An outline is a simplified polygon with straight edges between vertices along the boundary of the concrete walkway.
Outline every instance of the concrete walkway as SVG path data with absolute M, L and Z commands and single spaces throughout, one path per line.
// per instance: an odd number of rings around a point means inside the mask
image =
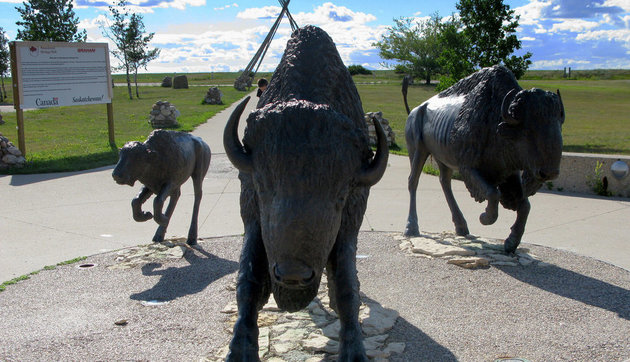
M 81 172 L 28 175 L 0 176 L 0 200 L 3 211 L 0 215 L 0 281 L 5 281 L 62 261 L 149 242 L 156 228 L 155 222 L 136 223 L 132 220 L 130 202 L 140 189 L 139 183 L 133 188 L 118 185 L 111 179 L 112 166 Z M 630 201 L 623 199 L 593 197 L 566 193 L 554 193 L 541 191 L 530 199 L 532 206 L 523 242 L 565 250 L 593 258 L 630 270 Z M 213 153 L 210 170 L 203 184 L 204 191 L 199 220 L 199 235 L 204 238 L 217 236 L 240 235 L 243 231 L 238 202 L 240 187 L 236 172 L 225 156 L 222 143 L 223 129 L 234 105 L 208 121 L 194 132 L 209 144 Z M 406 157 L 391 155 L 388 168 L 382 180 L 372 189 L 362 230 L 402 232 L 405 226 L 408 206 L 407 180 L 409 165 Z M 451 217 L 436 176 L 421 175 L 418 196 L 420 229 L 429 232 L 453 231 Z M 474 202 L 462 182 L 454 181 L 453 190 L 473 234 L 491 238 L 506 238 L 516 214 L 501 208 L 498 221 L 493 226 L 482 226 L 477 220 L 485 205 Z M 189 181 L 183 188 L 181 197 L 166 236 L 186 236 L 192 209 L 193 191 Z M 253 109 L 257 100 L 254 95 L 245 114 Z

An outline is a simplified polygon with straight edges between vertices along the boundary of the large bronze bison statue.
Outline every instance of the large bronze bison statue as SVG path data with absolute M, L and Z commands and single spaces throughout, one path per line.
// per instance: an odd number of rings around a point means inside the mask
M 562 145 L 561 129 L 565 118 L 564 109 L 560 93 L 556 94 L 539 89 L 523 90 L 518 84 L 513 74 L 502 65 L 482 69 L 428 100 L 411 111 L 406 122 L 405 132 L 411 167 L 408 183 L 410 203 L 405 236 L 419 235 L 416 207 L 416 191 L 420 174 L 428 156 L 432 155 L 439 167 L 441 184 L 458 235 L 469 234 L 467 223 L 454 198 L 451 188 L 451 177 L 454 170 L 458 170 L 473 198 L 478 202 L 488 201 L 485 212 L 480 215 L 480 222 L 486 226 L 497 221 L 499 201 L 505 208 L 516 211 L 517 217 L 504 244 L 505 252 L 510 253 L 515 251 L 521 240 L 530 208 L 528 197 L 534 194 L 543 183 L 558 176 Z
M 211 157 L 210 147 L 200 138 L 184 132 L 161 130 L 154 130 L 144 143 L 135 141 L 126 143 L 120 150 L 119 160 L 112 174 L 113 179 L 119 184 L 133 186 L 135 181 L 139 181 L 144 185 L 139 194 L 131 202 L 134 221 L 142 222 L 153 218 L 159 225 L 153 238 L 153 242 L 162 242 L 171 217 L 181 193 L 180 187 L 188 178 L 192 178 L 194 190 L 194 202 L 192 218 L 187 240 L 188 245 L 193 245 L 197 243 L 197 227 L 199 208 L 202 196 L 202 185 L 203 179 L 208 170 Z M 152 194 L 156 195 L 153 204 L 153 213 L 142 211 L 141 206 Z M 162 212 L 164 203 L 167 197 L 171 197 L 165 213 Z
M 258 359 L 258 313 L 272 292 L 279 307 L 290 312 L 305 308 L 316 295 L 323 272 L 326 267 L 331 305 L 337 312 L 341 321 L 340 344 L 340 361 L 366 360 L 358 318 L 359 290 L 355 259 L 358 233 L 364 214 L 370 187 L 380 180 L 387 166 L 388 151 L 384 133 L 379 124 L 375 124 L 378 132 L 378 148 L 374 158 L 370 148 L 360 99 L 350 74 L 341 59 L 331 38 L 321 29 L 309 25 L 295 31 L 288 42 L 284 55 L 255 111 L 249 114 L 243 144 L 238 140 L 237 127 L 247 99 L 235 109 L 225 128 L 224 145 L 229 159 L 240 170 L 241 190 L 240 203 L 245 232 L 237 285 L 238 316 L 227 360 L 233 361 L 250 361 Z

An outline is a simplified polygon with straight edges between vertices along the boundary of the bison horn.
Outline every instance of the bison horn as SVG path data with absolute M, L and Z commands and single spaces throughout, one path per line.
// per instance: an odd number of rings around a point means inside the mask
M 388 160 L 388 147 L 386 135 L 381 125 L 377 119 L 372 118 L 377 134 L 378 144 L 376 154 L 367 169 L 362 170 L 358 178 L 359 185 L 364 186 L 372 186 L 379 181 L 385 172 Z
M 502 102 L 501 111 L 502 109 L 502 117 L 504 121 L 505 122 L 510 125 L 514 126 L 520 124 L 520 122 L 509 114 L 508 109 L 514 98 L 517 92 L 517 90 L 516 89 L 512 89 L 507 93 Z
M 225 128 L 223 138 L 224 148 L 229 159 L 236 168 L 242 172 L 249 173 L 253 170 L 253 164 L 251 156 L 245 152 L 244 148 L 238 137 L 238 124 L 245 107 L 250 99 L 248 95 L 234 110 L 230 116 Z
M 562 123 L 564 123 L 565 117 L 565 112 L 564 108 L 563 103 L 559 89 L 557 89 L 557 95 L 559 99 L 560 103 L 561 115 Z

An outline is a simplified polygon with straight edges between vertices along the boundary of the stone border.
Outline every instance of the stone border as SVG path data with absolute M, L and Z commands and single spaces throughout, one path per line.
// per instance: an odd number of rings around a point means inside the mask
M 516 266 L 545 265 L 539 258 L 531 254 L 527 248 L 519 247 L 513 255 L 507 255 L 504 251 L 503 240 L 490 239 L 469 235 L 465 237 L 448 232 L 442 233 L 425 233 L 421 236 L 408 238 L 400 234 L 392 234 L 393 238 L 401 242 L 399 246 L 402 250 L 407 252 L 412 256 L 419 257 L 444 259 L 449 264 L 453 264 L 468 269 L 486 268 L 491 265 L 504 266 Z
M 338 359 L 340 322 L 335 312 L 330 308 L 326 279 L 324 274 L 317 297 L 304 310 L 293 313 L 285 312 L 279 309 L 272 294 L 269 301 L 263 308 L 259 315 L 258 321 L 259 329 L 259 359 L 271 362 L 299 361 L 314 362 L 320 362 Z M 392 355 L 402 353 L 405 348 L 405 343 L 399 342 L 388 342 L 389 336 L 388 332 L 392 329 L 399 316 L 397 311 L 386 308 L 362 295 L 361 296 L 362 303 L 359 310 L 359 321 L 363 330 L 364 344 L 368 358 L 377 361 L 387 361 Z M 229 316 L 224 330 L 231 335 L 237 318 L 237 307 L 236 302 L 231 302 L 221 311 Z M 224 361 L 229 351 L 229 344 L 215 351 L 214 355 L 204 360 L 210 362 L 217 362 Z M 229 290 L 236 290 L 235 282 Z

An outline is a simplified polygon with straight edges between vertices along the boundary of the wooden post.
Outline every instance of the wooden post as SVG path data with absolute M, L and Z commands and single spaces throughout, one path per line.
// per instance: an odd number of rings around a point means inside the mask
M 22 156 L 26 157 L 25 133 L 24 130 L 24 113 L 22 109 L 18 108 L 16 108 L 16 116 L 18 132 L 18 147 L 20 150 L 22 154 Z
M 14 42 L 10 42 L 10 47 L 11 68 L 12 80 L 12 87 L 13 91 L 14 107 L 16 111 L 16 116 L 18 136 L 18 147 L 25 158 L 26 155 L 25 137 L 24 126 L 24 115 L 23 111 L 21 107 L 21 102 L 18 84 L 17 50 Z
M 113 107 L 113 103 L 109 102 L 111 103 L 106 103 L 107 109 L 108 128 L 109 138 L 109 142 L 110 146 L 115 147 L 116 147 L 114 129 L 114 122 Z

